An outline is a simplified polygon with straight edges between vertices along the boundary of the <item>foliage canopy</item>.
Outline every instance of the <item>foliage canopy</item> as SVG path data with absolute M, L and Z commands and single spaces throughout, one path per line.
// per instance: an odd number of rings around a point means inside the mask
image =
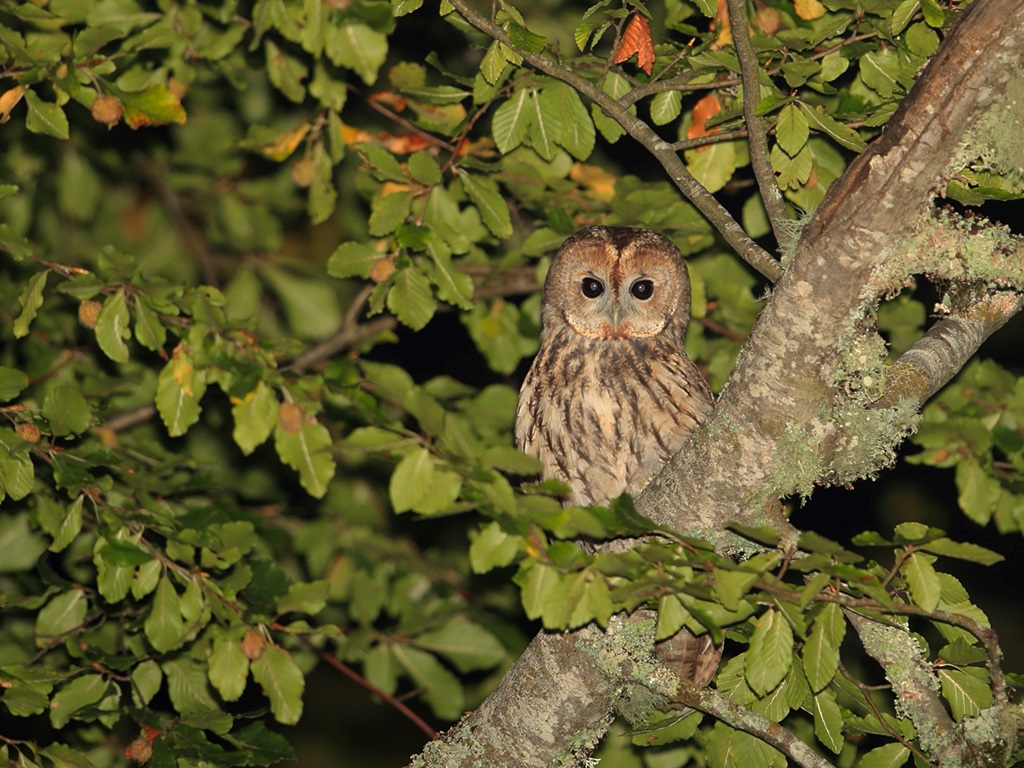
M 788 553 L 770 528 L 733 527 L 743 561 L 722 554 L 721 542 L 663 529 L 622 499 L 610 509 L 563 509 L 557 484 L 529 483 L 538 465 L 511 447 L 517 371 L 537 348 L 540 285 L 551 251 L 583 224 L 646 226 L 670 235 L 688 259 L 695 297 L 687 348 L 720 390 L 762 306 L 766 279 L 733 255 L 776 239 L 785 262 L 800 226 L 775 214 L 814 211 L 854 157 L 879 135 L 967 2 L 926 0 L 768 0 L 749 9 L 756 75 L 741 66 L 724 0 L 518 7 L 500 0 L 488 19 L 461 0 L 423 8 L 421 0 L 280 0 L 185 2 L 42 0 L 0 7 L 2 75 L 0 351 L 0 753 L 17 766 L 271 765 L 292 755 L 275 726 L 301 720 L 305 680 L 321 660 L 358 675 L 380 697 L 412 690 L 437 721 L 454 721 L 480 701 L 525 643 L 519 611 L 551 630 L 610 625 L 618 612 L 657 608 L 647 640 L 666 640 L 683 626 L 731 643 L 715 686 L 722 697 L 790 731 L 842 765 L 891 766 L 934 759 L 945 747 L 901 699 L 900 683 L 877 690 L 839 660 L 868 621 L 929 671 L 953 723 L 978 725 L 1009 711 L 1007 683 L 987 617 L 952 573 L 958 560 L 993 565 L 1001 555 L 915 521 L 839 544 L 808 530 Z M 1024 527 L 1024 388 L 995 362 L 975 362 L 922 413 L 914 462 L 954 469 L 961 509 L 972 520 L 1014 534 Z M 606 765 L 786 765 L 785 755 L 709 707 L 680 718 L 653 707 L 672 695 L 647 684 L 650 695 L 623 706 L 638 753 L 610 742 Z M 842 482 L 878 472 L 915 421 L 908 413 L 871 421 L 886 366 L 920 338 L 928 310 L 907 292 L 877 307 L 876 328 L 835 383 L 867 430 L 893 429 L 884 452 L 871 443 Z M 978 142 L 941 193 L 962 207 L 1020 199 L 1024 186 L 1018 158 Z M 793 434 L 792 483 L 777 495 L 804 494 L 837 477 L 801 463 L 808 435 Z M 652 535 L 630 552 L 587 554 L 574 539 Z M 426 377 L 409 360 L 432 322 L 447 329 Z M 480 354 L 471 367 L 448 351 L 469 344 Z M 781 197 L 754 183 L 762 162 Z M 992 746 L 1009 763 L 1012 743 Z

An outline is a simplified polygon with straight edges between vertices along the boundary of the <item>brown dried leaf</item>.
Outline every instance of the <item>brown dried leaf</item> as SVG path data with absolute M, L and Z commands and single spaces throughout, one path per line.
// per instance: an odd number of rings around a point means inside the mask
M 636 12 L 627 25 L 618 47 L 613 54 L 612 63 L 622 63 L 630 58 L 633 54 L 637 54 L 637 66 L 649 76 L 652 72 L 655 55 L 653 41 L 648 20 L 642 15 Z

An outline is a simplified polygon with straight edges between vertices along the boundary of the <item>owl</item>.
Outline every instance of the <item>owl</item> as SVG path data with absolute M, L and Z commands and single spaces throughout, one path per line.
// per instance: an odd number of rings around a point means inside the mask
M 543 478 L 560 480 L 570 488 L 564 502 L 574 505 L 606 504 L 624 492 L 639 494 L 659 470 L 676 453 L 713 407 L 713 398 L 706 380 L 682 348 L 690 316 L 690 287 L 686 267 L 676 246 L 667 238 L 650 230 L 612 227 L 590 227 L 568 238 L 553 258 L 543 291 L 540 349 L 521 387 L 514 430 L 518 449 L 541 460 Z M 705 636 L 697 638 L 683 631 L 659 650 L 680 675 L 705 686 L 713 676 L 722 652 Z
M 671 240 L 650 230 L 610 227 L 590 227 L 569 238 L 554 257 L 543 289 L 541 345 L 521 389 L 514 425 L 517 448 L 541 460 L 543 477 L 558 479 L 570 487 L 566 502 L 577 505 L 605 504 L 625 491 L 637 495 L 683 444 L 714 405 L 706 379 L 684 352 L 683 343 L 690 315 L 690 289 L 686 266 Z

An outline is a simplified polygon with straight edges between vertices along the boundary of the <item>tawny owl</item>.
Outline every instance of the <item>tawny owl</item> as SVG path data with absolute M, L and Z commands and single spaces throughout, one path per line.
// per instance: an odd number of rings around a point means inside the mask
M 516 414 L 515 434 L 518 449 L 541 460 L 543 477 L 562 480 L 570 489 L 565 502 L 578 505 L 604 504 L 627 491 L 637 495 L 699 425 L 714 404 L 707 382 L 682 348 L 690 314 L 690 287 L 686 267 L 671 240 L 650 230 L 592 226 L 569 238 L 554 256 L 543 290 L 541 345 L 522 387 Z M 706 635 L 699 639 L 685 633 L 668 650 L 681 675 L 705 685 L 715 673 L 721 649 L 712 647 Z

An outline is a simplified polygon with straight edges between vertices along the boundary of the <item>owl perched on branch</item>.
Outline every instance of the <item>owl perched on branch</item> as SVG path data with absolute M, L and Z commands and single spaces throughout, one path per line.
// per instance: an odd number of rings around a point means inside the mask
M 543 478 L 563 481 L 569 488 L 565 503 L 576 505 L 603 505 L 625 492 L 638 494 L 685 442 L 713 407 L 713 398 L 706 380 L 682 348 L 690 316 L 690 286 L 686 267 L 676 246 L 667 238 L 650 230 L 612 227 L 590 227 L 567 239 L 554 257 L 543 289 L 541 346 L 521 389 L 514 430 L 518 449 L 541 460 Z M 713 647 L 707 635 L 697 639 L 684 630 L 660 650 L 681 676 L 707 685 L 717 666 L 722 649 Z

